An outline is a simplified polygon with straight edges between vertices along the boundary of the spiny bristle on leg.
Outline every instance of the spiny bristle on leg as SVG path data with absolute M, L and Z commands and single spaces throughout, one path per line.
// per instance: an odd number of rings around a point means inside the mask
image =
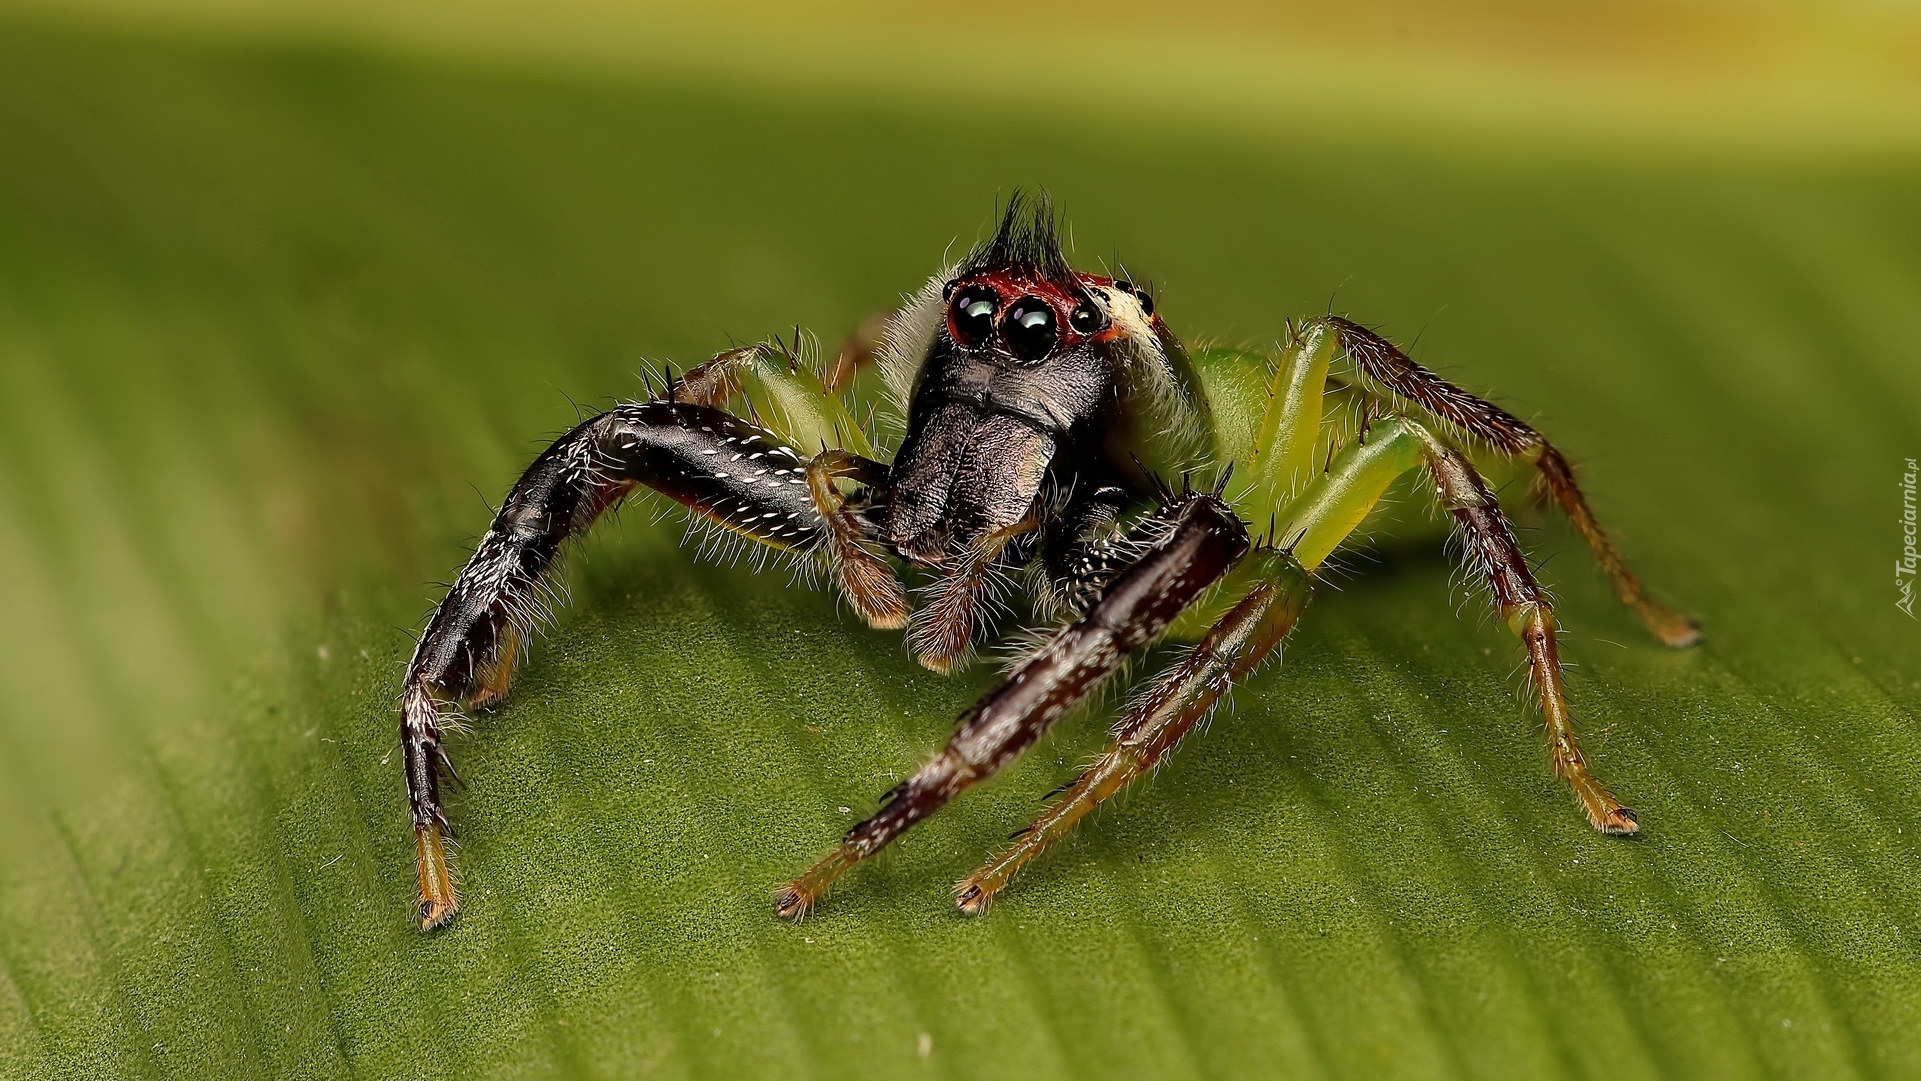
M 447 924 L 458 910 L 458 901 L 443 844 L 441 829 L 436 823 L 416 828 L 416 855 L 419 891 L 418 916 L 423 930 L 434 930 Z

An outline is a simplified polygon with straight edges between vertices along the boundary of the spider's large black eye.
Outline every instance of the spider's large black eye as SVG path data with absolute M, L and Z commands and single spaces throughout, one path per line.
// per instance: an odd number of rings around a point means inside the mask
M 1082 335 L 1091 335 L 1098 332 L 1105 323 L 1104 313 L 1090 300 L 1083 298 L 1070 313 L 1069 322 L 1073 330 Z
M 954 333 L 960 345 L 970 347 L 986 341 L 993 332 L 995 311 L 999 303 L 999 296 L 992 288 L 982 285 L 974 285 L 960 292 L 951 305 L 951 319 Z
M 1043 301 L 1034 297 L 1023 297 L 1010 306 L 1002 324 L 1002 333 L 1012 351 L 1020 358 L 1030 361 L 1038 361 L 1050 353 L 1058 340 L 1059 334 L 1053 310 Z

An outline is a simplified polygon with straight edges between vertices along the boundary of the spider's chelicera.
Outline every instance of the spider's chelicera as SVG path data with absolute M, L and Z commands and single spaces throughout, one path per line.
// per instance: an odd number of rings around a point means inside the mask
M 1565 458 L 1527 423 L 1433 375 L 1369 329 L 1335 316 L 1296 324 L 1275 353 L 1217 352 L 1198 364 L 1168 328 L 1145 289 L 1068 265 L 1048 205 L 1014 196 L 994 237 L 906 300 L 869 351 L 853 350 L 824 375 L 777 345 L 730 350 L 688 372 L 653 400 L 617 406 L 565 434 L 526 470 L 429 624 L 407 669 L 401 707 L 404 763 L 416 840 L 420 922 L 430 929 L 451 919 L 457 903 L 444 843 L 442 726 L 451 711 L 501 699 L 562 544 L 643 484 L 686 507 L 701 525 L 787 553 L 830 578 L 860 616 L 875 627 L 906 628 L 911 651 L 931 670 L 952 671 L 989 635 L 989 603 L 1013 571 L 1025 571 L 1035 617 L 1051 630 L 965 715 L 948 745 L 898 786 L 821 861 L 777 893 L 779 915 L 802 917 L 836 878 L 965 790 L 1009 763 L 1140 650 L 1164 636 L 1193 643 L 1123 707 L 1105 753 L 1004 850 L 956 887 L 961 910 L 981 913 L 1019 870 L 1094 808 L 1157 763 L 1286 637 L 1305 607 L 1319 573 L 1400 475 L 1423 473 L 1504 623 L 1523 643 L 1555 766 L 1598 831 L 1633 834 L 1637 818 L 1588 771 L 1566 704 L 1553 615 L 1496 500 L 1468 455 L 1525 462 L 1584 537 L 1617 593 L 1668 646 L 1696 643 L 1698 627 L 1653 600 L 1625 566 L 1587 506 Z M 888 457 L 843 397 L 869 356 L 905 424 L 897 449 Z M 910 605 L 900 569 L 926 582 Z

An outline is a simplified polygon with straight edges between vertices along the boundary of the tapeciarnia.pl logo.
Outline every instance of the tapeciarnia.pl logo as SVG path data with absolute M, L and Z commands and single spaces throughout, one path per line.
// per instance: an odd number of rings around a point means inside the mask
M 1905 471 L 1902 476 L 1901 487 L 1903 503 L 1901 521 L 1903 543 L 1902 554 L 1895 567 L 1898 598 L 1895 605 L 1912 618 L 1917 618 L 1914 608 L 1914 590 L 1918 559 L 1917 550 L 1917 519 L 1916 492 L 1918 468 L 1916 459 L 1908 457 L 1905 461 Z

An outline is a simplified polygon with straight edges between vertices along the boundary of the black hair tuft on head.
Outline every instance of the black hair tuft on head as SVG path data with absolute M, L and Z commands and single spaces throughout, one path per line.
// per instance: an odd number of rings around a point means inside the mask
M 975 247 L 961 267 L 961 276 L 992 269 L 1019 268 L 1043 278 L 1064 282 L 1073 282 L 1074 273 L 1062 250 L 1057 222 L 1051 200 L 1045 189 L 1032 197 L 1017 187 L 1009 196 L 998 230 L 992 239 Z

